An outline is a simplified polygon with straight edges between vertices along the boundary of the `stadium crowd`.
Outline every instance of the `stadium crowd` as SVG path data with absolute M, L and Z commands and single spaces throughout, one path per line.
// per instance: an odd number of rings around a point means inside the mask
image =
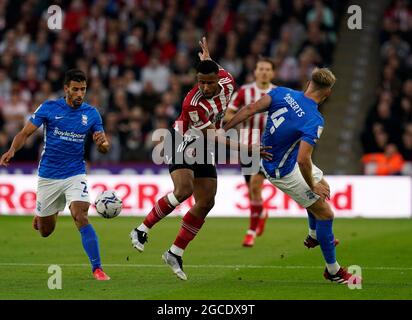
M 377 100 L 371 107 L 361 136 L 364 153 L 362 160 L 365 174 L 378 175 L 396 175 L 401 174 L 412 175 L 412 53 L 411 49 L 412 37 L 412 8 L 409 0 L 397 0 L 392 2 L 385 12 L 381 37 L 381 49 L 382 69 L 380 85 L 377 91 Z
M 271 57 L 278 67 L 275 83 L 300 89 L 316 66 L 330 66 L 337 37 L 337 26 L 346 1 L 335 0 L 245 0 L 241 1 L 209 0 L 154 1 L 136 0 L 55 1 L 63 10 L 63 29 L 50 31 L 47 24 L 48 1 L 34 0 L 21 1 L 0 0 L 0 154 L 7 150 L 12 139 L 35 109 L 45 100 L 63 96 L 63 75 L 68 68 L 78 67 L 88 74 L 87 102 L 97 107 L 103 117 L 106 133 L 112 144 L 112 150 L 103 156 L 90 143 L 86 144 L 86 157 L 96 164 L 124 161 L 150 161 L 153 147 L 151 132 L 159 128 L 168 128 L 180 112 L 180 105 L 185 95 L 195 82 L 194 68 L 198 60 L 198 42 L 204 34 L 207 38 L 212 57 L 233 75 L 238 86 L 253 81 L 253 69 L 259 55 Z M 412 121 L 411 100 L 412 80 L 405 81 L 401 90 L 401 81 L 406 79 L 400 73 L 410 53 L 402 38 L 406 32 L 402 24 L 395 22 L 398 14 L 388 11 L 385 21 L 385 40 L 382 50 L 386 63 L 381 97 L 386 104 L 397 102 L 405 121 Z M 42 148 L 40 136 L 43 132 L 39 130 L 15 157 L 16 161 L 37 161 Z M 410 134 L 405 140 L 410 148 L 405 151 L 412 160 L 412 125 L 409 125 Z M 392 125 L 391 116 L 381 128 Z M 384 105 L 376 117 L 381 116 L 386 110 Z

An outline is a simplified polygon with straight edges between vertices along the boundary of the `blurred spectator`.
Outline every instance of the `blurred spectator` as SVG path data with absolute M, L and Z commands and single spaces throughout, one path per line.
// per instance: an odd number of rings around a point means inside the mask
M 391 47 L 395 50 L 395 54 L 401 59 L 405 59 L 410 53 L 410 46 L 407 42 L 402 39 L 400 33 L 396 32 L 390 36 L 390 39 L 383 44 L 381 49 L 382 55 L 384 58 L 388 58 L 388 52 Z
M 394 0 L 385 12 L 381 39 L 382 77 L 378 92 L 379 92 L 378 102 L 372 106 L 366 120 L 361 138 L 366 160 L 370 153 L 379 153 L 379 157 L 386 160 L 381 162 L 388 166 L 389 158 L 395 166 L 381 170 L 389 174 L 396 174 L 400 173 L 412 175 L 412 80 L 410 76 L 412 67 L 409 63 L 412 59 L 411 49 L 412 15 L 410 3 L 404 0 Z M 383 151 L 386 157 L 381 156 Z M 373 173 L 378 171 L 369 170 Z
M 105 132 L 107 138 L 111 145 L 110 151 L 105 154 L 98 152 L 96 146 L 93 144 L 91 152 L 90 159 L 92 162 L 101 163 L 115 163 L 121 161 L 121 145 L 117 127 L 118 121 L 118 117 L 117 113 L 111 112 L 105 116 L 106 120 L 104 124 Z
M 144 88 L 149 82 L 153 86 L 154 90 L 158 93 L 163 93 L 168 89 L 169 83 L 170 71 L 165 65 L 161 64 L 157 56 L 152 56 L 149 61 L 149 64 L 142 69 L 142 81 Z
M 10 78 L 7 77 L 6 70 L 2 68 L 0 68 L 0 108 L 4 103 L 5 101 L 9 99 L 10 95 L 11 87 L 12 83 L 10 79 Z
M 334 28 L 334 16 L 332 10 L 328 6 L 324 4 L 322 0 L 314 0 L 314 7 L 308 11 L 306 18 L 307 25 L 314 25 L 311 23 L 315 22 L 322 30 L 326 30 L 330 41 L 335 41 L 335 34 L 333 30 Z
M 0 154 L 2 154 L 9 150 L 9 141 L 8 136 L 6 132 L 0 131 Z
M 96 153 L 90 141 L 86 144 L 86 154 L 93 161 L 103 162 L 120 161 L 150 161 L 150 135 L 155 129 L 169 126 L 180 111 L 182 100 L 196 82 L 195 67 L 198 61 L 199 39 L 207 35 L 211 56 L 234 75 L 238 86 L 253 80 L 254 65 L 260 55 L 269 55 L 277 61 L 279 68 L 278 77 L 275 82 L 301 89 L 314 66 L 328 65 L 332 62 L 333 34 L 344 11 L 341 0 L 318 1 L 308 0 L 257 0 L 135 1 L 79 0 L 57 1 L 64 13 L 63 30 L 49 30 L 47 26 L 47 1 L 0 1 L 0 122 L 1 142 L 9 142 L 28 116 L 45 100 L 63 96 L 63 76 L 66 69 L 76 67 L 86 72 L 89 80 L 86 101 L 96 107 L 100 112 L 113 145 L 113 151 L 105 156 Z M 384 84 L 396 90 L 398 72 L 407 74 L 409 59 L 398 58 L 398 51 L 407 52 L 404 42 L 388 38 L 388 46 L 385 55 L 391 70 L 387 72 Z M 395 111 L 409 121 L 409 85 L 398 96 L 402 99 Z M 404 4 L 400 3 L 395 11 L 386 16 L 397 24 L 396 16 L 405 14 Z M 35 138 L 29 148 L 40 148 Z M 33 152 L 35 158 L 40 152 Z M 400 33 L 404 41 L 404 31 Z
M 404 160 L 402 156 L 398 151 L 396 144 L 387 144 L 383 153 L 376 153 L 366 154 L 362 157 L 362 161 L 364 165 L 364 170 L 365 174 L 370 175 L 400 175 L 404 164 Z
M 402 143 L 400 151 L 405 161 L 411 162 L 412 164 L 412 123 L 409 123 L 406 127 L 402 136 Z
M 237 55 L 234 48 L 226 50 L 224 57 L 220 60 L 220 62 L 221 66 L 225 69 L 232 74 L 232 76 L 236 79 L 238 78 L 242 70 L 242 62 L 240 58 Z
M 211 32 L 216 32 L 220 33 L 225 34 L 232 30 L 233 26 L 234 18 L 234 13 L 229 6 L 229 2 L 225 0 L 218 0 L 217 4 L 214 8 L 206 24 L 206 31 Z M 256 14 L 248 12 L 248 17 Z M 248 2 L 256 2 L 256 0 L 245 0 Z
M 2 106 L 1 110 L 3 117 L 5 121 L 4 130 L 10 137 L 14 137 L 23 126 L 27 116 L 29 115 L 29 107 L 26 101 L 22 100 L 21 92 L 18 88 L 14 88 L 11 93 L 10 99 Z
M 259 0 L 245 0 L 247 1 L 242 1 L 238 8 L 238 14 L 246 18 L 247 23 L 253 28 L 254 28 L 256 24 L 264 13 L 266 9 L 266 4 Z

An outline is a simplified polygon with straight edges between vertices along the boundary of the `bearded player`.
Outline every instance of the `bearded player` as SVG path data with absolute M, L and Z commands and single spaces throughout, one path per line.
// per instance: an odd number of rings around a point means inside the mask
M 84 144 L 87 135 L 91 134 L 99 152 L 107 153 L 110 147 L 103 130 L 102 119 L 96 108 L 83 102 L 87 87 L 87 80 L 85 75 L 81 70 L 72 69 L 65 72 L 64 87 L 65 97 L 55 100 L 48 100 L 41 104 L 21 131 L 15 137 L 10 148 L 0 159 L 0 165 L 7 166 L 17 151 L 23 147 L 27 139 L 42 125 L 44 129 L 44 148 L 40 159 L 36 200 L 36 214 L 33 220 L 33 227 L 44 237 L 50 236 L 55 229 L 58 213 L 68 205 L 75 224 L 80 233 L 83 246 L 92 266 L 92 273 L 96 280 L 111 280 L 102 270 L 97 234 L 88 220 L 89 196 L 86 178 L 86 170 L 84 156 Z

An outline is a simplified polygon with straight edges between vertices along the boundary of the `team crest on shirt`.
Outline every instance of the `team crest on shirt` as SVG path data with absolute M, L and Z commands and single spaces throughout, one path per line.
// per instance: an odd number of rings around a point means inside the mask
M 82 124 L 86 126 L 88 122 L 88 118 L 86 114 L 85 116 L 83 113 L 82 118 Z
M 189 111 L 189 115 L 191 120 L 193 120 L 191 121 L 195 123 L 199 122 L 200 119 L 197 111 Z

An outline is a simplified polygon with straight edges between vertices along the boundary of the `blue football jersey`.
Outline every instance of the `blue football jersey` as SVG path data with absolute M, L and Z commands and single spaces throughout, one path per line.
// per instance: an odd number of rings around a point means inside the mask
M 262 164 L 267 173 L 271 176 L 277 178 L 283 177 L 292 171 L 296 165 L 299 146 L 299 142 L 302 140 L 314 146 L 320 137 L 324 126 L 324 121 L 322 116 L 318 110 L 318 106 L 316 102 L 304 96 L 303 92 L 294 90 L 284 87 L 278 87 L 271 90 L 268 94 L 271 98 L 271 103 L 268 109 L 268 116 L 265 130 L 261 140 L 263 145 L 272 147 L 269 151 L 273 155 L 272 160 L 262 160 Z
M 103 131 L 102 119 L 98 111 L 93 107 L 86 103 L 75 109 L 69 106 L 63 97 L 57 100 L 49 100 L 40 105 L 31 117 L 30 121 L 39 128 L 42 124 L 44 128 L 44 146 L 39 165 L 39 176 L 44 178 L 57 179 L 63 179 L 80 174 L 84 174 L 86 170 L 84 156 L 84 145 L 87 135 L 99 131 Z

